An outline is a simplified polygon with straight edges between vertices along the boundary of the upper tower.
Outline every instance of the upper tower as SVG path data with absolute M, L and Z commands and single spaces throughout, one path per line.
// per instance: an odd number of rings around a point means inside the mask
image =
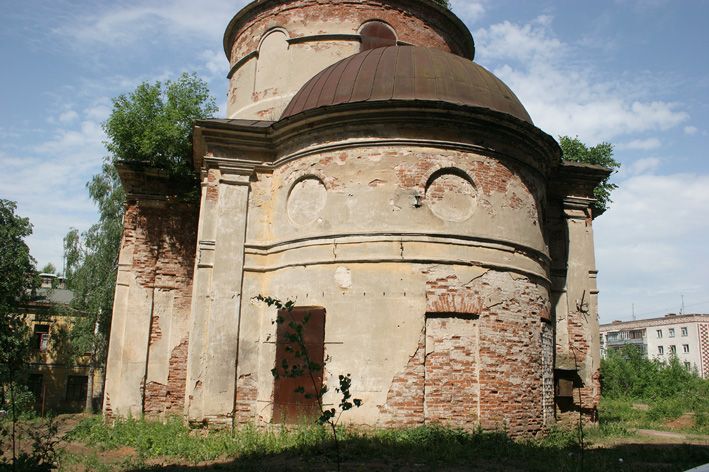
M 364 50 L 397 44 L 421 46 L 443 50 L 473 60 L 475 51 L 473 38 L 466 26 L 447 9 L 430 0 L 365 0 L 357 2 L 338 0 L 326 2 L 315 0 L 257 0 L 242 9 L 229 23 L 224 36 L 224 49 L 230 64 L 227 118 L 266 120 L 278 120 L 289 102 L 305 83 L 320 71 L 342 59 Z

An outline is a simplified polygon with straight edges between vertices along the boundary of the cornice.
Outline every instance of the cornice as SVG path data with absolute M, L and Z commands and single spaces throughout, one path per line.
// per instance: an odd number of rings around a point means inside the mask
M 235 120 L 206 120 L 197 122 L 194 135 L 194 163 L 196 170 L 201 168 L 204 157 L 220 157 L 258 161 L 263 168 L 270 168 L 310 154 L 360 146 L 405 145 L 428 146 L 469 151 L 500 158 L 512 158 L 545 177 L 560 164 L 561 151 L 555 140 L 535 126 L 506 114 L 485 109 L 439 102 L 398 101 L 351 103 L 307 111 L 278 122 L 270 122 Z

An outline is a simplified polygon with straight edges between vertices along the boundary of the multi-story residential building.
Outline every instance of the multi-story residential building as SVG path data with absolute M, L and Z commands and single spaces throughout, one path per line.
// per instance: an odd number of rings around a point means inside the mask
M 608 350 L 631 344 L 640 347 L 649 358 L 666 361 L 675 355 L 688 369 L 695 369 L 703 378 L 709 378 L 709 314 L 691 314 L 683 315 L 669 314 L 664 317 L 624 322 L 616 321 L 600 326 L 601 344 L 601 352 L 604 357 Z

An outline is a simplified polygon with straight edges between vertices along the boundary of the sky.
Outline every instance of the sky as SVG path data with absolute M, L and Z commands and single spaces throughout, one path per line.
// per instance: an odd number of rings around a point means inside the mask
M 610 141 L 622 166 L 612 181 L 618 185 L 609 211 L 594 221 L 598 273 L 600 322 L 659 316 L 684 309 L 685 313 L 709 313 L 709 65 L 705 50 L 709 40 L 709 2 L 702 0 L 452 0 L 453 10 L 472 31 L 477 47 L 476 61 L 506 82 L 526 106 L 537 126 L 553 136 L 576 136 L 589 145 Z M 111 112 L 111 98 L 130 91 L 141 82 L 174 79 L 183 71 L 196 73 L 206 80 L 225 115 L 228 64 L 222 49 L 222 35 L 229 20 L 246 2 L 242 0 L 26 0 L 22 1 L 1 0 L 0 57 L 4 73 L 0 74 L 0 198 L 17 201 L 19 214 L 30 218 L 35 230 L 28 243 L 39 268 L 50 262 L 62 270 L 62 238 L 72 226 L 85 231 L 98 217 L 84 184 L 99 170 L 106 152 L 101 124 Z

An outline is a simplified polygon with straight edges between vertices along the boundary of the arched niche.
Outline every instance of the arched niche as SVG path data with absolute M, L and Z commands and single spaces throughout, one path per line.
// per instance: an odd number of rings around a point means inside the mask
M 361 43 L 360 52 L 372 49 L 383 47 L 392 46 L 397 44 L 397 35 L 393 28 L 385 22 L 377 20 L 373 20 L 363 24 L 360 29 Z
M 259 50 L 256 72 L 254 92 L 256 101 L 274 96 L 278 96 L 287 87 L 290 65 L 288 49 L 289 48 L 287 32 L 281 28 L 269 30 L 264 36 L 259 45 Z

